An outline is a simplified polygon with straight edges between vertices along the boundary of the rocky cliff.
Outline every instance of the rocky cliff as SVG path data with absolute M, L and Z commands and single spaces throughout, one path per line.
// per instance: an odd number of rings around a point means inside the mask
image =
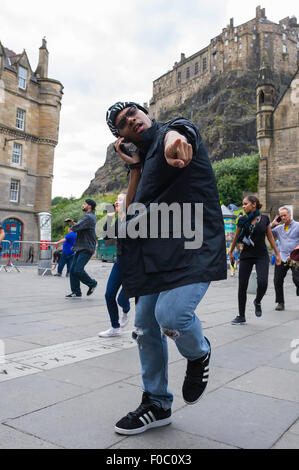
M 256 136 L 256 85 L 259 71 L 234 71 L 215 76 L 208 85 L 199 91 L 181 105 L 168 110 L 159 116 L 159 120 L 166 121 L 176 116 L 183 116 L 193 121 L 199 128 L 208 150 L 211 161 L 219 160 L 258 151 Z M 111 143 L 108 148 L 105 165 L 96 171 L 95 177 L 84 194 L 90 195 L 102 192 L 118 192 L 127 187 L 128 182 L 123 163 L 116 154 Z M 273 77 L 276 87 L 276 95 L 277 101 L 290 81 L 290 76 L 282 73 Z

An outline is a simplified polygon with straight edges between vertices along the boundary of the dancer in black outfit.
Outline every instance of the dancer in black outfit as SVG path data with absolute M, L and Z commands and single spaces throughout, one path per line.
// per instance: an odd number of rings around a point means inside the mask
M 239 315 L 232 322 L 232 324 L 246 324 L 246 319 L 245 314 L 247 295 L 247 291 L 250 275 L 254 265 L 256 266 L 257 278 L 257 294 L 254 303 L 256 317 L 262 317 L 261 302 L 267 290 L 268 285 L 269 265 L 269 259 L 267 247 L 265 241 L 266 235 L 275 253 L 277 266 L 281 264 L 281 258 L 272 233 L 268 216 L 260 214 L 260 210 L 262 206 L 257 198 L 253 196 L 248 196 L 243 201 L 243 208 L 246 214 L 239 219 L 236 234 L 232 243 L 229 254 L 231 261 L 234 261 L 233 251 L 237 243 L 243 243 L 243 249 L 240 256 L 239 273 L 239 289 L 238 293 Z

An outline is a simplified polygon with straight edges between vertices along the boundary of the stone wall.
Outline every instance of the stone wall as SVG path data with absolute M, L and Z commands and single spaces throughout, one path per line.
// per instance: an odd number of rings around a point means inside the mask
M 153 96 L 150 102 L 150 116 L 158 119 L 160 114 L 170 107 L 181 104 L 200 89 L 208 84 L 212 77 L 233 70 L 258 70 L 262 62 L 266 57 L 274 72 L 294 73 L 296 69 L 299 49 L 299 26 L 295 18 L 287 18 L 276 24 L 266 19 L 265 10 L 258 7 L 255 18 L 242 25 L 235 27 L 232 19 L 229 26 L 223 29 L 221 34 L 211 40 L 209 46 L 187 58 L 182 54 L 179 62 L 175 62 L 173 69 L 153 82 Z
M 63 86 L 60 82 L 47 77 L 48 66 L 47 61 L 48 55 L 45 39 L 40 50 L 40 60 L 38 66 L 39 73 L 35 74 L 31 69 L 26 52 L 18 55 L 0 45 L 0 83 L 1 87 L 0 106 L 0 221 L 9 218 L 15 218 L 21 221 L 23 225 L 23 240 L 39 240 L 37 212 L 49 212 L 51 208 L 51 197 L 55 148 L 58 142 L 59 122 Z M 12 178 L 20 182 L 19 200 L 15 202 L 10 202 L 10 187 Z M 19 85 L 18 75 L 19 65 L 27 70 L 27 76 L 26 89 L 22 89 Z M 20 163 L 12 163 L 14 142 L 22 146 L 22 157 Z M 23 130 L 17 128 L 16 119 L 18 109 L 25 111 L 25 125 Z
M 268 206 L 273 212 L 277 212 L 278 208 L 285 204 L 294 206 L 294 215 L 295 219 L 299 220 L 299 69 L 291 84 L 273 113 L 273 138 L 268 167 L 268 190 L 267 192 Z

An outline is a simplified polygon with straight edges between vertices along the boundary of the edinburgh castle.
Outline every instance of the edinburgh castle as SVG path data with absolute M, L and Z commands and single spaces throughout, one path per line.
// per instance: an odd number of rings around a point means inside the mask
M 232 18 L 230 24 L 224 29 L 221 34 L 211 40 L 209 46 L 187 58 L 182 54 L 179 62 L 175 62 L 173 69 L 154 81 L 153 86 L 153 96 L 150 102 L 150 113 L 153 118 L 159 118 L 162 113 L 170 108 L 180 105 L 199 90 L 206 86 L 213 77 L 230 71 L 251 71 L 258 70 L 266 58 L 273 71 L 277 73 L 294 74 L 297 67 L 299 52 L 299 26 L 295 17 L 290 17 L 280 20 L 279 25 L 267 19 L 265 10 L 259 6 L 256 10 L 256 17 L 240 26 L 235 26 Z

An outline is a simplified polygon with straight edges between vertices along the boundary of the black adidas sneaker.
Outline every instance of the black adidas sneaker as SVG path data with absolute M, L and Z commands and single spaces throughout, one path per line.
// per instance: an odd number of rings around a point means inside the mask
M 207 386 L 209 375 L 209 366 L 211 351 L 209 353 L 202 357 L 194 361 L 188 361 L 186 374 L 182 389 L 182 392 L 184 400 L 187 405 L 191 405 L 197 403 L 202 396 Z M 207 338 L 205 338 L 209 345 L 211 345 Z
M 150 402 L 148 395 L 144 392 L 142 397 L 142 401 L 140 405 L 134 412 L 130 412 L 115 425 L 115 431 L 120 434 L 127 435 L 133 435 L 142 433 L 151 428 L 164 426 L 171 423 L 171 409 L 165 410 L 154 404 Z

